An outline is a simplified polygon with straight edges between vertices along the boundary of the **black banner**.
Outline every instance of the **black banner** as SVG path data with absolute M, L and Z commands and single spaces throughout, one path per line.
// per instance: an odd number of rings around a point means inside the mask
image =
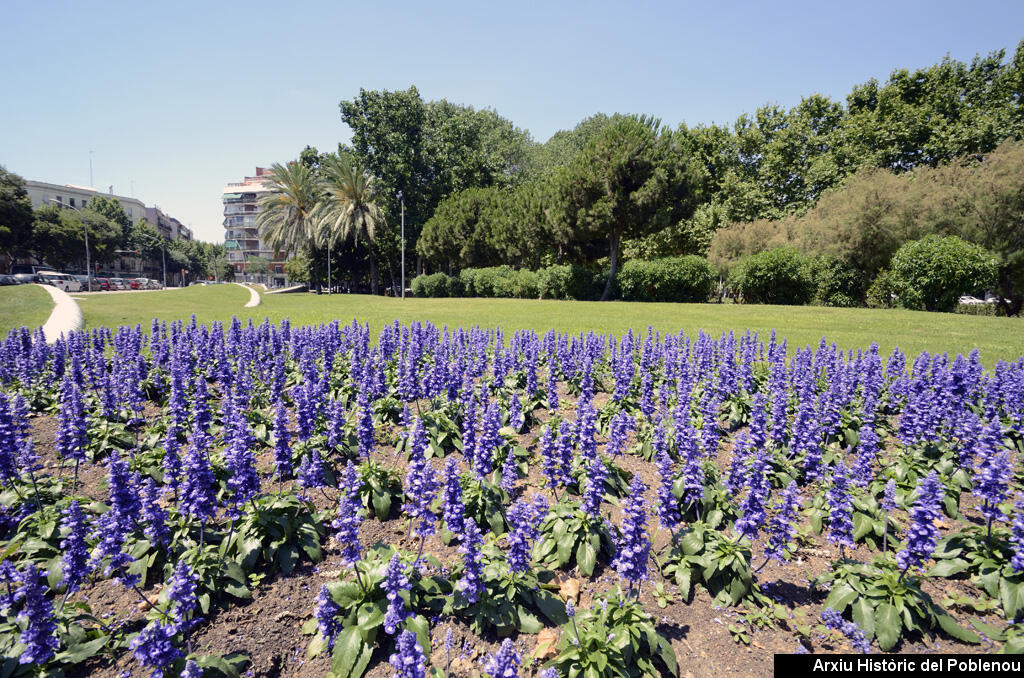
M 958 676 L 966 674 L 993 676 L 1012 676 L 1020 678 L 1024 661 L 1019 656 L 1007 655 L 964 655 L 944 654 L 900 655 L 846 654 L 827 655 L 809 654 L 795 654 L 789 655 L 775 654 L 774 659 L 774 671 L 776 676 L 794 676 L 800 674 L 827 676 Z

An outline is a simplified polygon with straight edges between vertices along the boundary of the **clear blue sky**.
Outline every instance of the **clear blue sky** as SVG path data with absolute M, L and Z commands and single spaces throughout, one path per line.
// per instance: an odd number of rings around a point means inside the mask
M 0 25 L 0 52 L 5 73 L 0 108 L 0 163 L 29 179 L 89 185 L 89 150 L 93 150 L 94 186 L 134 195 L 191 225 L 200 239 L 222 241 L 220 193 L 223 183 L 239 180 L 257 166 L 295 158 L 307 143 L 330 150 L 350 136 L 338 113 L 338 101 L 355 97 L 360 89 L 403 89 L 415 83 L 423 97 L 492 108 L 540 141 L 596 112 L 648 113 L 668 124 L 728 123 L 768 102 L 790 107 L 816 91 L 841 100 L 854 84 L 873 78 L 885 79 L 893 69 L 926 67 L 947 54 L 964 61 L 1000 48 L 1011 54 L 1024 35 L 1024 1 L 996 1 L 725 2 L 327 2 L 38 2 L 7 2 Z

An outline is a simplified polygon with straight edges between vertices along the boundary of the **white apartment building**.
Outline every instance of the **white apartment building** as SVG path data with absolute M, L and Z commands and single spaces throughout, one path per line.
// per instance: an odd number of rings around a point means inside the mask
M 25 188 L 32 202 L 33 210 L 49 205 L 61 204 L 67 207 L 79 209 L 84 208 L 93 197 L 104 196 L 117 200 L 133 225 L 145 217 L 147 209 L 144 203 L 140 200 L 130 197 L 115 195 L 111 192 L 107 194 L 102 193 L 92 188 L 67 184 L 61 185 L 38 181 L 25 180 Z
M 246 176 L 242 182 L 229 183 L 222 189 L 222 200 L 224 207 L 225 244 L 227 251 L 227 259 L 234 269 L 236 280 L 256 281 L 256 275 L 247 274 L 246 269 L 249 258 L 258 256 L 266 259 L 270 262 L 270 271 L 268 275 L 273 284 L 285 284 L 286 280 L 284 265 L 287 259 L 284 255 L 275 259 L 274 252 L 261 240 L 256 222 L 256 218 L 260 211 L 258 200 L 272 190 L 263 182 L 270 171 L 265 168 L 257 167 L 255 176 Z

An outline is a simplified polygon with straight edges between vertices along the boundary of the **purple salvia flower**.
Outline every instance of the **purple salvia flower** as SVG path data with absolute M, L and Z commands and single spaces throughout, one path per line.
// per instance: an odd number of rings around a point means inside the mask
M 151 678 L 162 678 L 166 670 L 176 661 L 184 657 L 184 653 L 174 645 L 173 639 L 176 634 L 173 625 L 167 625 L 159 621 L 155 620 L 148 623 L 128 645 L 139 663 L 152 670 Z
M 827 536 L 829 541 L 840 546 L 841 552 L 844 547 L 853 547 L 852 501 L 849 491 L 849 481 L 847 467 L 841 462 L 837 462 L 832 469 L 832 482 L 825 497 L 829 507 L 829 512 L 825 522 L 829 532 Z
M 454 458 L 448 457 L 445 467 L 444 502 L 443 516 L 446 529 L 456 535 L 461 536 L 465 527 L 465 509 L 462 496 L 462 489 L 460 480 L 461 470 L 457 462 Z
M 168 599 L 171 603 L 169 613 L 172 620 L 174 633 L 187 633 L 196 622 L 192 617 L 198 605 L 197 591 L 198 577 L 185 560 L 179 560 L 177 564 L 168 589 Z
M 389 662 L 395 671 L 394 678 L 426 678 L 425 662 L 426 660 L 422 648 L 418 643 L 416 634 L 408 630 L 403 630 L 396 640 L 396 652 L 389 656 Z
M 167 524 L 167 511 L 158 503 L 159 491 L 155 482 L 152 478 L 146 478 L 143 484 L 141 494 L 141 507 L 144 526 L 144 534 L 151 544 L 162 547 L 167 546 L 170 541 L 170 529 Z
M 896 553 L 896 561 L 899 567 L 905 571 L 913 567 L 920 567 L 932 554 L 937 544 L 939 531 L 934 522 L 940 517 L 940 509 L 944 495 L 944 489 L 936 471 L 932 471 L 917 485 L 916 498 L 910 510 L 910 524 L 906 530 L 907 541 L 904 549 Z
M 972 494 L 984 501 L 979 510 L 985 518 L 990 532 L 992 522 L 1006 519 L 999 506 L 1009 495 L 1010 490 L 1009 485 L 1013 475 L 1013 468 L 1008 449 L 1002 449 L 1001 443 L 997 446 L 981 443 L 974 477 Z
M 420 520 L 415 529 L 417 536 L 424 537 L 434 533 L 436 516 L 430 508 L 440 487 L 434 468 L 424 457 L 428 443 L 427 436 L 421 420 L 417 418 L 411 435 L 410 446 L 410 460 L 405 485 L 405 492 L 407 499 L 402 508 L 411 518 Z
M 623 514 L 620 538 L 617 541 L 617 552 L 612 564 L 620 576 L 630 581 L 630 587 L 647 578 L 647 563 L 651 545 L 646 529 L 646 521 L 647 517 L 644 497 L 644 493 L 647 489 L 638 476 L 634 476 L 628 495 L 623 504 Z
M 542 465 L 542 470 L 547 482 L 547 487 L 553 490 L 557 489 L 564 481 L 562 474 L 562 469 L 555 445 L 550 425 L 546 424 L 541 430 L 539 441 L 539 449 Z
M 394 635 L 399 625 L 411 615 L 406 609 L 401 592 L 410 590 L 410 583 L 405 573 L 405 569 L 397 553 L 395 553 L 390 560 L 386 570 L 385 579 L 382 583 L 387 598 L 389 602 L 384 622 L 384 631 L 390 635 Z
M 678 503 L 673 491 L 675 472 L 665 439 L 663 426 L 660 422 L 654 433 L 655 460 L 660 480 L 657 492 L 658 500 L 658 517 L 662 525 L 672 531 L 680 524 L 681 520 Z
M 342 612 L 342 608 L 334 601 L 327 586 L 323 584 L 316 598 L 316 605 L 315 616 L 320 634 L 327 642 L 328 649 L 333 650 L 335 639 L 343 627 L 337 616 Z
M 523 573 L 529 571 L 531 548 L 531 541 L 538 538 L 540 525 L 546 517 L 548 512 L 548 507 L 542 495 L 534 495 L 533 499 L 529 501 L 523 498 L 512 504 L 507 512 L 508 522 L 512 527 L 512 531 L 508 533 L 508 541 L 509 545 L 507 553 L 509 568 L 512 572 Z
M 634 422 L 632 417 L 623 411 L 620 411 L 613 416 L 610 424 L 608 442 L 606 450 L 609 455 L 613 457 L 621 455 L 624 450 L 629 432 L 634 428 Z
M 511 638 L 505 638 L 499 650 L 490 660 L 485 670 L 492 678 L 518 678 L 517 668 L 521 663 L 519 655 L 516 651 Z
M 181 446 L 178 440 L 178 430 L 173 423 L 167 427 L 163 445 L 164 451 L 162 462 L 164 485 L 172 492 L 176 494 L 179 490 L 182 472 L 182 463 L 180 455 Z
M 56 435 L 56 450 L 62 459 L 75 461 L 76 465 L 86 459 L 85 453 L 87 434 L 85 411 L 81 393 L 70 377 L 66 376 L 62 385 L 61 405 L 58 417 L 58 429 Z
M 682 461 L 683 495 L 682 499 L 689 505 L 701 500 L 704 495 L 704 486 L 705 478 L 702 464 L 703 460 L 697 440 L 697 435 L 690 422 L 688 416 L 677 417 L 675 430 L 676 444 L 676 450 Z
M 1011 559 L 1010 565 L 1014 572 L 1024 572 L 1024 494 L 1018 493 L 1015 508 L 1011 529 L 1011 542 L 1014 548 L 1014 553 Z
M 216 479 L 208 458 L 205 452 L 205 447 L 197 446 L 195 437 L 193 437 L 193 444 L 184 458 L 181 488 L 180 506 L 183 513 L 203 522 L 214 519 L 216 511 Z M 200 443 L 205 443 L 205 439 Z
M 365 388 L 360 390 L 357 400 L 359 411 L 359 416 L 357 428 L 357 434 L 359 446 L 359 454 L 361 458 L 368 459 L 373 451 L 374 445 L 374 428 L 372 407 L 369 402 L 368 395 Z
M 464 575 L 457 584 L 457 588 L 463 591 L 469 603 L 475 603 L 484 592 L 485 588 L 482 577 L 483 569 L 480 548 L 482 541 L 482 534 L 474 519 L 468 517 L 465 522 L 465 528 L 462 543 L 459 547 L 459 552 L 463 555 L 464 565 Z
M 791 481 L 780 495 L 776 510 L 769 522 L 767 530 L 767 538 L 765 546 L 765 558 L 773 558 L 780 563 L 787 561 L 787 547 L 796 533 L 796 527 L 795 523 L 801 503 L 800 493 L 795 481 Z
M 509 448 L 501 469 L 500 488 L 511 495 L 515 494 L 518 477 L 518 465 L 513 448 Z
M 571 481 L 571 470 L 574 453 L 574 434 L 572 424 L 564 420 L 559 425 L 557 442 L 556 443 L 556 457 L 561 484 L 566 485 Z
M 862 653 L 870 653 L 870 643 L 867 639 L 865 634 L 855 622 L 845 620 L 838 611 L 832 608 L 827 608 L 821 613 L 821 618 L 826 627 L 840 632 L 850 640 L 854 648 Z
M 600 520 L 600 507 L 604 497 L 608 472 L 603 459 L 596 455 L 590 460 L 587 467 L 586 482 L 582 498 L 581 507 L 582 511 L 595 520 Z
M 515 433 L 521 432 L 525 421 L 525 417 L 523 413 L 521 400 L 518 392 L 513 391 L 510 399 L 509 408 L 509 425 Z
M 278 477 L 282 479 L 291 475 L 293 471 L 290 442 L 290 434 L 288 428 L 288 417 L 286 408 L 283 400 L 278 399 L 275 410 L 274 424 L 274 454 L 275 472 Z
M 501 440 L 499 432 L 501 423 L 499 406 L 496 402 L 490 402 L 484 412 L 480 434 L 476 450 L 472 460 L 473 471 L 481 478 L 487 475 L 493 470 L 493 456 Z
M 67 536 L 61 540 L 63 585 L 68 593 L 78 592 L 81 582 L 92 572 L 89 563 L 89 548 L 87 542 L 87 525 L 86 518 L 77 500 L 72 500 L 63 512 L 62 528 L 67 531 Z
M 358 472 L 350 460 L 342 473 L 337 516 L 331 526 L 336 530 L 335 537 L 341 546 L 341 558 L 343 563 L 350 566 L 357 562 L 361 556 L 361 547 L 359 539 L 359 527 L 362 520 L 361 511 L 358 495 L 360 484 Z
M 343 443 L 345 436 L 344 428 L 346 421 L 346 409 L 344 403 L 339 400 L 332 400 L 328 406 L 327 439 L 328 447 L 335 448 Z
M 888 513 L 896 509 L 896 505 L 895 493 L 896 491 L 896 484 L 894 479 L 889 479 L 884 488 L 883 495 L 880 506 L 884 512 Z
M 37 570 L 35 564 L 30 562 L 20 577 L 23 585 L 17 596 L 24 601 L 22 609 L 18 615 L 19 621 L 27 622 L 27 626 L 19 637 L 19 642 L 25 646 L 18 658 L 18 664 L 43 665 L 54 657 L 54 653 L 59 647 L 59 640 L 57 636 L 57 620 L 54 613 L 52 601 L 45 594 L 47 587 L 40 582 L 45 576 L 45 572 Z
M 770 491 L 769 462 L 764 447 L 754 452 L 747 476 L 747 493 L 740 503 L 741 516 L 737 520 L 735 526 L 738 532 L 748 539 L 752 540 L 756 539 L 762 526 L 767 522 L 765 510 Z
M 309 453 L 301 460 L 298 476 L 299 483 L 307 490 L 326 487 L 326 468 L 318 450 L 312 448 Z

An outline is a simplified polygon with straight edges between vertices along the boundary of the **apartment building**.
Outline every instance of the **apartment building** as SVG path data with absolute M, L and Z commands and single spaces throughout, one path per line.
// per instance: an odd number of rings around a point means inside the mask
M 274 252 L 261 240 L 256 220 L 260 211 L 259 199 L 271 190 L 264 182 L 269 174 L 269 169 L 257 167 L 255 176 L 246 176 L 242 182 L 229 183 L 223 188 L 222 195 L 226 248 L 228 261 L 234 269 L 235 279 L 255 282 L 259 279 L 264 279 L 272 285 L 285 284 L 286 280 L 284 268 L 286 256 L 274 257 Z M 262 257 L 270 263 L 268 274 L 256 274 L 246 270 L 252 257 Z
M 33 210 L 49 205 L 60 205 L 76 209 L 80 209 L 86 207 L 90 200 L 97 196 L 104 196 L 117 200 L 133 225 L 142 219 L 147 217 L 147 208 L 141 200 L 131 197 L 116 195 L 111 191 L 105 194 L 92 188 L 67 184 L 61 185 L 38 181 L 25 180 L 25 188 L 32 202 Z

